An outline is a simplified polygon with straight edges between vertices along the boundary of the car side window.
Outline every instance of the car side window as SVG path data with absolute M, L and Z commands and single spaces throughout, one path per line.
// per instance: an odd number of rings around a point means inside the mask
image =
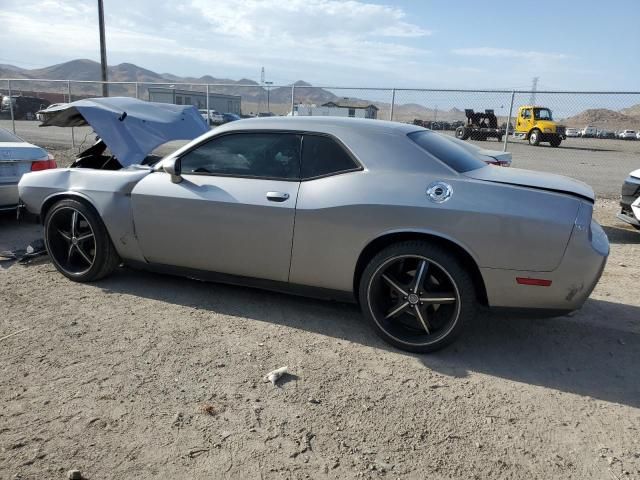
M 526 109 L 522 111 L 522 117 L 526 119 L 530 118 L 530 110 Z
M 252 177 L 282 179 L 300 179 L 300 135 L 288 133 L 236 133 L 214 138 L 210 141 L 197 147 L 184 155 L 180 160 L 180 166 L 182 174 L 199 174 Z
M 326 136 L 305 134 L 303 138 L 302 151 L 302 179 L 308 179 L 343 172 L 350 171 L 361 168 L 337 141 L 330 137 Z

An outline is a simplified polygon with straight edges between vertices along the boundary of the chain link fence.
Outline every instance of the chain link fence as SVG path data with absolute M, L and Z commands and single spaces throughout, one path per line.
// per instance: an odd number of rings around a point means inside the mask
M 640 167 L 640 137 L 636 136 L 640 129 L 640 92 L 555 92 L 547 91 L 374 88 L 318 87 L 305 84 L 288 85 L 151 83 L 145 82 L 106 82 L 58 80 L 11 79 L 0 81 L 0 92 L 3 96 L 0 125 L 13 131 L 27 140 L 51 148 L 78 148 L 92 132 L 87 128 L 63 129 L 38 129 L 37 112 L 46 105 L 102 96 L 126 96 L 148 101 L 195 105 L 213 125 L 219 123 L 224 112 L 246 117 L 282 115 L 309 116 L 337 116 L 386 120 L 422 125 L 447 135 L 454 135 L 458 127 L 477 126 L 479 120 L 488 121 L 487 110 L 494 114 L 498 136 L 471 135 L 467 140 L 485 149 L 510 151 L 513 157 L 513 166 L 568 175 L 589 183 L 601 195 L 615 197 L 619 192 L 620 185 L 629 172 Z M 551 146 L 547 137 L 537 146 L 531 145 L 528 134 L 515 136 L 524 128 L 521 107 L 533 105 L 549 110 L 541 114 L 561 127 L 561 144 L 557 147 Z M 468 118 L 467 112 L 486 114 Z

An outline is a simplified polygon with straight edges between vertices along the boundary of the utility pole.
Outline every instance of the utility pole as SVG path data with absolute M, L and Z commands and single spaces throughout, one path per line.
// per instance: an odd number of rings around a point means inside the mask
M 531 95 L 530 99 L 530 103 L 532 106 L 535 105 L 537 88 L 539 77 L 533 77 L 532 82 Z
M 101 72 L 102 88 L 102 93 L 103 97 L 108 97 L 108 90 L 107 77 L 107 62 L 106 51 L 105 30 L 104 17 L 103 0 L 98 0 L 99 33 L 100 41 Z
M 267 114 L 271 113 L 270 112 L 270 86 L 274 83 L 271 81 L 265 81 L 264 84 L 266 85 L 267 97 Z

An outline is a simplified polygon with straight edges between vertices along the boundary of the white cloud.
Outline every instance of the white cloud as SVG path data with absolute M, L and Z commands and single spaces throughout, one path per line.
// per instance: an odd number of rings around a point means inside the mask
M 246 76 L 249 71 L 254 78 L 263 64 L 275 81 L 289 81 L 302 78 L 325 82 L 351 75 L 369 79 L 390 73 L 415 70 L 415 62 L 429 57 L 429 51 L 412 45 L 409 40 L 430 36 L 431 32 L 409 20 L 403 10 L 396 7 L 352 0 L 231 0 L 216 2 L 208 0 L 177 0 L 173 2 L 111 0 L 105 3 L 108 59 L 111 64 L 117 59 L 182 75 L 187 72 L 179 70 L 190 61 L 192 75 L 197 71 L 223 77 Z M 14 46 L 10 57 L 23 59 L 27 62 L 50 57 L 55 60 L 40 60 L 43 65 L 80 57 L 96 58 L 98 50 L 97 15 L 94 5 L 82 0 L 4 0 L 7 4 L 0 12 L 0 43 Z M 155 65 L 148 65 L 151 58 L 155 59 Z M 157 63 L 164 63 L 167 67 L 158 67 Z
M 545 60 L 559 60 L 567 58 L 568 56 L 562 53 L 546 52 L 521 50 L 498 48 L 486 47 L 476 47 L 474 48 L 463 48 L 451 50 L 453 54 L 463 56 L 484 57 L 511 58 L 536 59 Z

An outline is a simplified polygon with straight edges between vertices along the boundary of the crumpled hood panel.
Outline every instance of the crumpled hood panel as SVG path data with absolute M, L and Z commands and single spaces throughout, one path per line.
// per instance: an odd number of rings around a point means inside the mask
M 104 142 L 124 167 L 142 162 L 147 155 L 160 145 L 173 140 L 192 140 L 209 131 L 207 124 L 194 106 L 187 106 L 148 102 L 125 97 L 108 97 L 79 100 L 50 110 L 58 112 L 43 122 L 41 126 L 54 126 L 67 127 L 89 125 Z

